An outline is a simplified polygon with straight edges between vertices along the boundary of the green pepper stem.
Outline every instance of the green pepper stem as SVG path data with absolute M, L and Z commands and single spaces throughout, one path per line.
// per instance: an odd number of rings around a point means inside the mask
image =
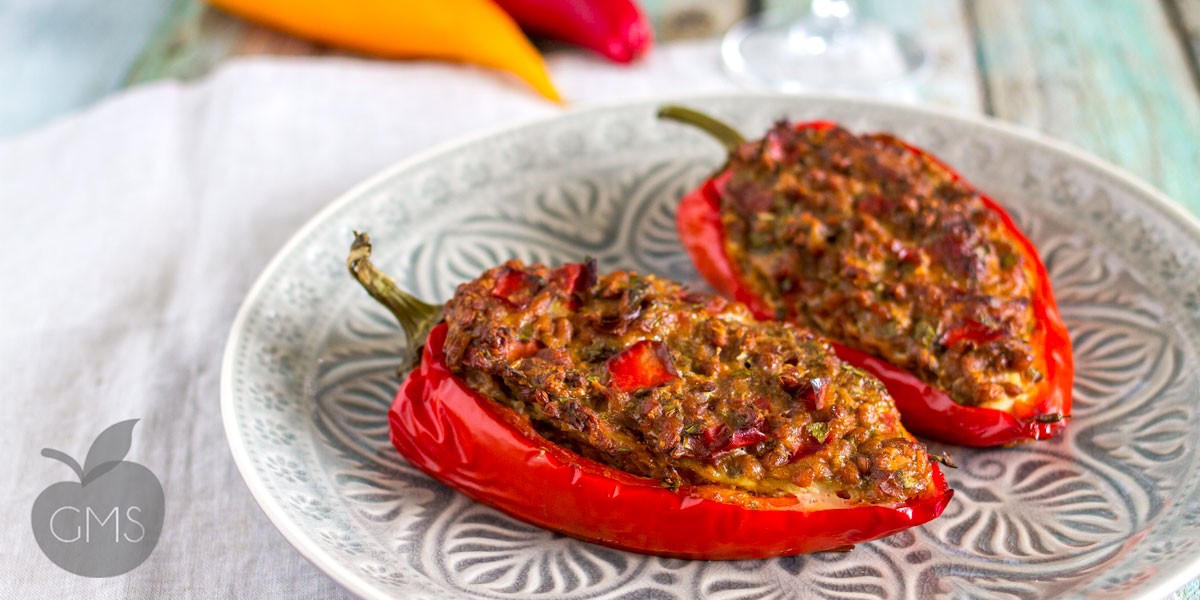
M 347 262 L 350 273 L 374 299 L 384 305 L 396 318 L 404 330 L 408 340 L 408 365 L 417 363 L 418 352 L 429 333 L 442 318 L 442 307 L 424 302 L 400 289 L 392 278 L 378 270 L 370 261 L 372 249 L 369 234 L 355 232 L 355 239 L 351 247 Z
M 676 105 L 666 105 L 659 108 L 657 116 L 664 119 L 672 120 L 694 126 L 708 133 L 723 145 L 729 153 L 733 153 L 746 140 L 739 132 L 727 124 L 699 111 Z

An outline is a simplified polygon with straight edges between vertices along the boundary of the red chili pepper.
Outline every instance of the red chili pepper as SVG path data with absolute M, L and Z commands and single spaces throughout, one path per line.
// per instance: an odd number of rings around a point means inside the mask
M 525 280 L 525 275 L 519 271 L 511 270 L 506 271 L 498 278 L 491 291 L 491 295 L 502 299 L 514 306 L 523 306 L 533 294 Z
M 623 391 L 630 391 L 635 389 L 655 387 L 676 379 L 678 375 L 668 351 L 662 343 L 654 340 L 641 340 L 608 359 L 606 365 L 611 377 L 611 384 Z
M 973 320 L 969 319 L 962 324 L 947 331 L 940 339 L 940 343 L 950 349 L 965 341 L 980 344 L 992 341 L 1001 337 L 1002 332 Z
M 732 434 L 728 443 L 724 446 L 723 450 L 730 450 L 759 443 L 768 438 L 767 434 L 762 431 L 757 427 L 747 427 L 736 431 Z
M 653 42 L 653 29 L 634 0 L 496 0 L 498 4 L 524 28 L 532 33 L 544 35 L 591 49 L 617 62 L 624 63 L 631 62 L 649 50 Z
M 713 453 L 724 450 L 729 442 L 731 437 L 727 426 L 723 423 L 706 427 L 703 432 L 703 437 L 705 445 Z
M 990 446 L 1053 438 L 1061 433 L 1070 417 L 1073 364 L 1070 338 L 1057 308 L 1046 270 L 1033 244 L 1023 235 L 1006 212 L 990 198 L 981 194 L 984 205 L 999 214 L 1006 229 L 1034 271 L 1033 308 L 1036 326 L 1032 345 L 1037 351 L 1035 366 L 1045 375 L 1027 401 L 1017 403 L 1008 411 L 957 404 L 945 393 L 881 359 L 835 342 L 834 348 L 840 358 L 877 376 L 886 386 L 900 411 L 905 427 L 915 433 L 966 446 Z M 733 173 L 725 169 L 682 198 L 677 208 L 677 230 L 682 243 L 699 272 L 716 290 L 747 305 L 758 319 L 772 319 L 779 316 L 743 282 L 736 265 L 726 253 L 720 203 L 723 190 Z M 741 135 L 728 126 L 705 115 L 677 107 L 663 107 L 659 115 L 702 127 L 724 144 L 731 151 L 743 142 Z M 955 343 L 963 339 L 985 340 L 986 332 L 969 327 L 960 332 L 950 332 L 944 342 Z M 827 120 L 796 124 L 797 129 L 826 130 L 837 126 Z M 910 151 L 931 158 L 962 182 L 961 176 L 928 152 L 904 143 Z
M 597 276 L 595 259 L 589 259 L 585 264 L 573 263 L 561 266 L 553 271 L 551 279 L 563 289 L 575 293 L 591 287 L 596 282 Z
M 404 380 L 388 413 L 391 441 L 402 456 L 422 471 L 473 499 L 524 521 L 577 538 L 624 550 L 674 557 L 698 559 L 753 559 L 830 550 L 878 539 L 931 520 L 942 514 L 952 495 L 937 464 L 931 464 L 933 485 L 921 495 L 899 503 L 848 506 L 823 493 L 769 498 L 715 485 L 684 486 L 667 490 L 660 481 L 633 475 L 583 457 L 541 437 L 527 417 L 474 391 L 448 369 L 443 351 L 448 326 L 431 324 L 440 319 L 440 307 L 426 304 L 402 292 L 369 263 L 369 238 L 359 235 L 347 263 L 357 280 L 399 319 L 410 341 L 424 339 L 421 362 Z
M 808 409 L 814 411 L 818 411 L 825 408 L 829 382 L 829 378 L 815 378 L 804 382 L 797 393 L 798 397 L 805 399 Z

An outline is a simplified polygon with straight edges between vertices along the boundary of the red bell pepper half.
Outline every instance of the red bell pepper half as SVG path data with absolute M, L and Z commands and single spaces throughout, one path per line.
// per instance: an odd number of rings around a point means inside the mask
M 877 376 L 886 386 L 902 416 L 903 423 L 910 431 L 951 443 L 968 446 L 994 446 L 1051 438 L 1061 434 L 1069 420 L 1074 369 L 1070 338 L 1055 301 L 1047 272 L 1033 244 L 1023 235 L 1003 208 L 990 198 L 981 194 L 984 204 L 1001 216 L 1003 223 L 1034 272 L 1033 309 L 1036 323 L 1033 344 L 1038 357 L 1035 363 L 1045 376 L 1027 402 L 1015 404 L 1010 411 L 958 404 L 943 391 L 877 357 L 839 343 L 833 344 L 838 357 Z M 676 225 L 681 242 L 701 275 L 718 291 L 747 305 L 759 320 L 776 318 L 775 312 L 744 283 L 737 266 L 727 254 L 721 215 L 721 196 L 732 173 L 726 168 L 683 197 L 677 208 Z M 710 117 L 685 108 L 671 106 L 660 109 L 659 116 L 697 126 L 713 135 L 731 152 L 744 141 L 737 131 Z M 968 325 L 960 331 L 952 330 L 942 342 L 951 344 L 964 339 L 986 339 L 988 331 Z M 837 125 L 826 120 L 796 124 L 797 129 L 830 129 Z M 934 159 L 961 181 L 961 176 L 924 150 L 905 143 L 910 151 Z
M 389 412 L 391 439 L 398 451 L 414 466 L 469 497 L 522 520 L 576 538 L 634 552 L 693 559 L 748 559 L 824 551 L 877 539 L 926 522 L 940 515 L 952 495 L 937 464 L 932 464 L 935 487 L 928 495 L 891 505 L 824 507 L 820 497 L 764 497 L 717 486 L 684 486 L 672 491 L 656 480 L 639 477 L 592 461 L 542 438 L 525 418 L 469 388 L 445 366 L 442 349 L 447 327 L 442 323 L 429 334 L 419 367 L 404 381 Z
M 411 464 L 469 497 L 521 520 L 580 539 L 634 552 L 693 559 L 749 559 L 823 551 L 878 539 L 939 517 L 952 495 L 937 464 L 931 464 L 934 485 L 923 495 L 889 505 L 846 505 L 827 495 L 766 497 L 712 485 L 665 488 L 660 481 L 633 475 L 586 458 L 544 439 L 525 416 L 472 390 L 447 367 L 443 350 L 447 326 L 439 321 L 440 307 L 426 304 L 402 292 L 369 263 L 369 239 L 359 235 L 348 262 L 353 275 L 402 322 L 409 340 L 425 339 L 420 364 L 404 380 L 388 414 L 392 444 Z M 731 448 L 755 436 L 746 434 L 724 444 Z

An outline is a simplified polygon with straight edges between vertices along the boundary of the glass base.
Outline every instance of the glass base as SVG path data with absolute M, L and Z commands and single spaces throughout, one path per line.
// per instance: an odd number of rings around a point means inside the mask
M 819 19 L 785 20 L 768 15 L 755 15 L 737 24 L 726 34 L 722 44 L 722 57 L 727 69 L 735 78 L 752 87 L 761 87 L 788 92 L 815 91 L 850 92 L 870 92 L 923 78 L 928 69 L 928 55 L 915 39 L 872 23 L 852 22 L 844 26 Z

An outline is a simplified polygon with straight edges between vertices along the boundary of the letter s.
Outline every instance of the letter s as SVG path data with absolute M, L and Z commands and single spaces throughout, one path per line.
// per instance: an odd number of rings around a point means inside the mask
M 127 532 L 124 536 L 127 541 L 133 543 L 141 542 L 145 535 L 145 528 L 139 521 L 133 518 L 133 511 L 142 512 L 139 506 L 130 506 L 126 511 L 127 520 L 132 524 L 137 525 L 141 532 L 136 539 L 131 538 Z

